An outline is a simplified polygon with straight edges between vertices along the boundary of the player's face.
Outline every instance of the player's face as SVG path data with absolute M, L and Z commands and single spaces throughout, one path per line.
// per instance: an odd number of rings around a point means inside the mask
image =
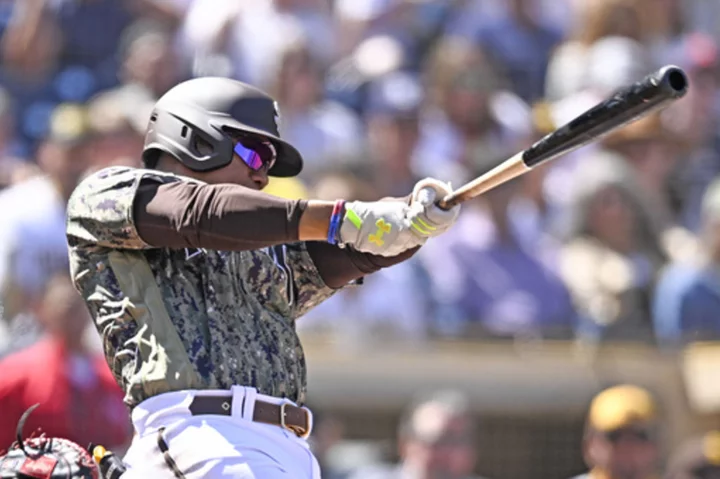
M 232 183 L 254 189 L 261 190 L 267 186 L 268 180 L 268 172 L 276 160 L 276 150 L 270 142 L 254 137 L 243 137 L 235 141 L 233 159 L 230 164 L 220 169 L 204 174 L 202 179 L 209 183 Z
M 608 471 L 612 479 L 644 479 L 648 477 L 654 472 L 658 456 L 658 451 L 650 431 L 641 429 L 623 429 L 604 434 L 597 434 L 593 437 L 590 451 L 594 465 Z
M 423 479 L 454 479 L 466 477 L 472 472 L 475 464 L 475 450 L 464 418 L 447 418 L 442 426 L 442 431 L 433 441 L 425 441 L 417 439 L 407 445 L 405 459 L 412 470 Z

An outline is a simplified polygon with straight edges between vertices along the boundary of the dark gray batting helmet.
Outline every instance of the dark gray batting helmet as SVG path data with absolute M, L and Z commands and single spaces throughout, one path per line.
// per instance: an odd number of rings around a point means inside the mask
M 302 170 L 303 162 L 301 155 L 293 146 L 279 137 L 279 112 L 277 103 L 273 98 L 257 88 L 233 79 L 217 77 L 202 77 L 186 81 L 175 86 L 162 96 L 155 105 L 149 121 L 142 158 L 146 167 L 153 168 L 161 152 L 165 152 L 176 158 L 190 169 L 201 172 L 214 170 L 225 166 L 231 162 L 233 157 L 233 134 L 259 135 L 271 141 L 277 152 L 277 161 L 267 174 L 279 177 L 295 176 Z M 202 140 L 203 148 L 198 148 L 198 139 Z

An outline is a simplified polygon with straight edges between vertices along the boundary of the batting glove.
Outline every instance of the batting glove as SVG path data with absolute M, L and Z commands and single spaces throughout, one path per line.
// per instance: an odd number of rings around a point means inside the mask
M 438 236 L 447 231 L 456 221 L 460 212 L 460 204 L 446 210 L 441 208 L 435 203 L 452 192 L 451 185 L 432 178 L 427 178 L 418 182 L 413 189 L 410 206 L 412 213 L 410 217 L 413 229 L 420 235 L 427 238 Z
M 355 249 L 362 252 L 389 257 L 396 256 L 410 249 L 423 245 L 427 239 L 413 228 L 410 219 L 413 215 L 417 215 L 421 213 L 417 206 L 413 207 L 402 201 L 386 201 L 366 202 L 354 201 L 345 204 L 345 213 L 338 230 L 337 241 L 340 246 L 350 245 Z

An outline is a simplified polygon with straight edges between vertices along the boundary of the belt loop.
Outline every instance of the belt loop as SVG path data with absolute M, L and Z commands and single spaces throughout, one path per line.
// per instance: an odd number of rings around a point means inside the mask
M 245 387 L 245 401 L 244 406 L 242 412 L 244 417 L 248 419 L 249 421 L 253 421 L 254 415 L 255 403 L 257 399 L 258 394 L 256 389 L 252 387 Z
M 232 416 L 243 418 L 247 417 L 244 413 L 245 406 L 247 397 L 247 388 L 240 386 L 231 386 L 231 406 Z

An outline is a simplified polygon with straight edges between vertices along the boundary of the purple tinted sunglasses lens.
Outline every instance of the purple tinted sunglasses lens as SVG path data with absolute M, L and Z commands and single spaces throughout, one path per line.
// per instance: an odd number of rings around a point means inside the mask
M 263 165 L 263 161 L 260 155 L 255 151 L 246 147 L 240 143 L 236 143 L 234 150 L 237 155 L 243 160 L 245 164 L 253 170 L 257 171 L 261 169 Z

